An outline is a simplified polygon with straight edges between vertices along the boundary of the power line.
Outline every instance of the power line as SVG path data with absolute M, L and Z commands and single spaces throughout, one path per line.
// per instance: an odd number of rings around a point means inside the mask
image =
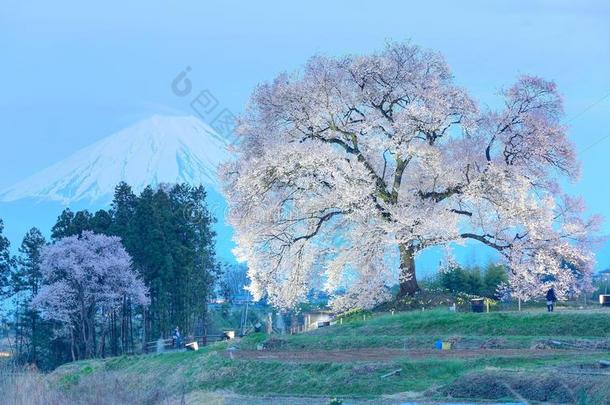
M 607 98 L 610 97 L 610 93 L 608 93 L 593 103 L 589 105 L 584 109 L 568 120 L 566 123 L 570 123 L 572 122 L 587 112 L 591 109 L 596 106 L 602 102 Z
M 591 104 L 569 119 L 566 123 L 567 124 L 572 122 L 593 108 L 601 103 L 609 97 L 610 97 L 610 92 L 602 97 Z M 608 134 L 598 139 L 580 151 L 581 154 L 591 149 L 600 143 L 609 138 L 610 138 L 610 134 Z
M 600 138 L 591 144 L 580 151 L 581 154 L 591 149 L 595 146 L 607 139 L 610 138 L 610 134 L 608 134 Z

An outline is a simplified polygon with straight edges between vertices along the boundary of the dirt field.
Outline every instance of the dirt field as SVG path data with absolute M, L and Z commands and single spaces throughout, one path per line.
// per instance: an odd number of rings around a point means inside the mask
M 444 351 L 423 349 L 417 350 L 388 349 L 380 348 L 366 348 L 368 349 L 340 350 L 289 351 L 261 351 L 239 350 L 231 352 L 225 352 L 225 356 L 235 359 L 305 363 L 310 362 L 389 362 L 401 358 L 409 359 L 430 358 L 474 358 L 490 356 L 497 357 L 517 357 L 540 358 L 551 357 L 561 354 L 572 355 L 583 354 L 582 350 L 527 349 L 468 349 L 448 350 Z M 587 351 L 587 353 L 606 353 L 603 351 Z

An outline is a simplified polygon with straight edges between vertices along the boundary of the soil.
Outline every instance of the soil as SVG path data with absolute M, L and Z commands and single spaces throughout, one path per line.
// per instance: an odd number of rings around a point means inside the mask
M 528 373 L 486 372 L 475 372 L 460 377 L 451 384 L 441 390 L 441 394 L 454 398 L 497 400 L 503 398 L 513 398 L 523 402 L 532 401 L 539 401 L 545 403 L 584 403 L 588 404 L 607 403 L 609 397 L 607 388 L 610 381 L 610 375 L 566 375 L 548 370 L 542 373 L 534 374 Z M 583 395 L 587 391 L 591 397 Z
M 555 356 L 559 354 L 582 354 L 582 350 L 527 349 L 461 349 L 443 351 L 426 349 L 418 350 L 410 350 L 379 348 L 368 348 L 366 349 L 342 350 L 282 351 L 266 350 L 262 351 L 240 350 L 224 354 L 235 359 L 293 362 L 299 363 L 305 362 L 389 362 L 398 359 L 443 358 L 474 358 L 490 356 L 497 357 L 518 357 L 523 356 L 541 358 Z M 588 351 L 594 354 L 595 351 Z

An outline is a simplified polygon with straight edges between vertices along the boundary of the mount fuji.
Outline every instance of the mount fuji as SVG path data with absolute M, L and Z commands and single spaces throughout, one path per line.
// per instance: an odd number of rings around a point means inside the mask
M 134 191 L 139 192 L 148 185 L 158 185 L 162 183 L 185 183 L 196 186 L 200 184 L 218 190 L 217 168 L 219 164 L 229 159 L 228 142 L 209 126 L 193 116 L 162 116 L 156 115 L 135 124 L 76 152 L 65 159 L 0 192 L 0 201 L 9 202 L 25 199 L 32 199 L 40 201 L 56 201 L 64 205 L 80 202 L 107 204 L 112 198 L 115 186 L 123 180 L 133 187 Z
M 59 162 L 0 192 L 0 216 L 5 222 L 5 234 L 11 242 L 12 251 L 15 255 L 23 237 L 31 227 L 36 226 L 49 236 L 50 230 L 62 210 L 67 207 L 73 210 L 87 210 L 108 209 L 112 200 L 115 186 L 122 181 L 128 183 L 136 194 L 149 185 L 156 186 L 165 183 L 186 183 L 194 186 L 203 185 L 207 192 L 207 203 L 212 213 L 218 220 L 215 224 L 217 253 L 221 259 L 231 262 L 235 260 L 232 251 L 235 246 L 232 240 L 233 230 L 224 220 L 227 204 L 219 190 L 217 171 L 219 164 L 231 159 L 229 143 L 212 128 L 194 116 L 162 116 L 156 115 L 138 122 L 72 154 Z

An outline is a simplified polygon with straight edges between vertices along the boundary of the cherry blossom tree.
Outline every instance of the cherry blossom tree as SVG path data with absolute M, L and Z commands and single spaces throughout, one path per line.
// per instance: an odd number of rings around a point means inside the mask
M 109 313 L 120 308 L 126 298 L 139 305 L 148 305 L 148 291 L 131 266 L 131 258 L 122 246 L 120 238 L 103 235 L 86 231 L 80 236 L 63 237 L 54 244 L 43 248 L 41 258 L 41 269 L 43 284 L 32 302 L 33 307 L 40 310 L 44 318 L 58 321 L 63 327 L 62 332 L 71 338 L 73 359 L 94 357 L 96 353 L 96 328 L 100 328 L 103 335 L 108 323 Z
M 583 278 L 589 277 L 594 259 L 589 247 L 599 219 L 582 220 L 583 202 L 566 196 L 558 184 L 561 177 L 577 179 L 578 169 L 575 153 L 562 124 L 562 101 L 554 83 L 526 75 L 501 93 L 502 106 L 498 110 L 480 109 L 465 90 L 455 84 L 443 56 L 407 43 L 393 43 L 377 54 L 336 58 L 314 56 L 300 72 L 281 74 L 269 83 L 258 86 L 236 130 L 243 138 L 235 160 L 221 168 L 226 192 L 230 205 L 229 220 L 236 230 L 237 254 L 248 262 L 251 292 L 258 298 L 265 296 L 276 306 L 291 306 L 305 299 L 310 288 L 322 286 L 334 296 L 334 303 L 338 308 L 370 307 L 389 297 L 386 286 L 399 281 L 401 296 L 415 293 L 419 288 L 415 274 L 415 256 L 426 248 L 475 241 L 499 252 L 511 271 L 510 279 L 518 291 L 531 295 L 541 293 L 550 275 L 558 292 L 578 287 L 577 276 L 561 263 L 570 263 L 578 268 Z

